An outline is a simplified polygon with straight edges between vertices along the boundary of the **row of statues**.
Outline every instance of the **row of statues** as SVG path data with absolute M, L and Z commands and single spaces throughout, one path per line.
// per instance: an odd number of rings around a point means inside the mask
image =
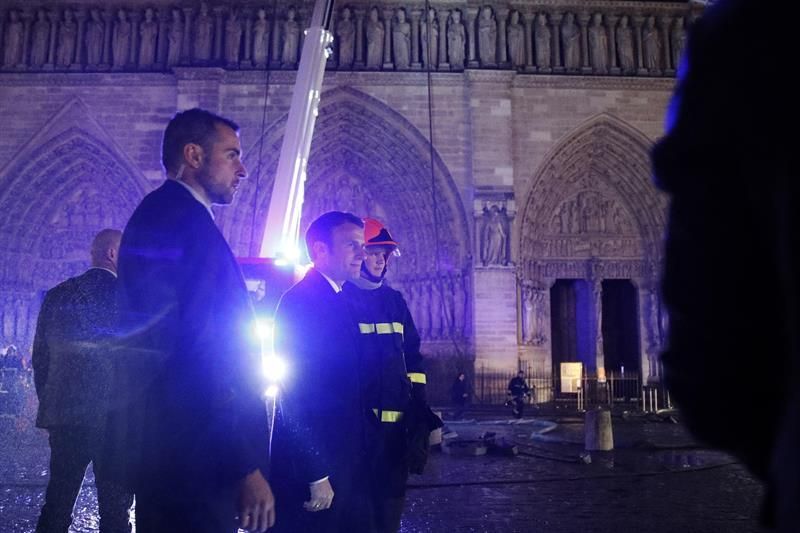
M 686 29 L 683 15 L 658 16 L 546 12 L 528 13 L 485 6 L 478 9 L 356 8 L 346 6 L 337 11 L 333 26 L 335 52 L 329 66 L 342 70 L 462 70 L 466 68 L 508 68 L 521 71 L 596 74 L 657 75 L 674 72 L 686 45 Z M 211 7 L 203 1 L 197 9 L 189 7 L 90 9 L 11 9 L 0 15 L 0 35 L 2 39 L 2 67 L 7 70 L 67 69 L 72 70 L 162 70 L 176 66 L 217 65 L 229 68 L 297 68 L 302 38 L 301 14 L 291 5 L 274 17 L 264 8 Z
M 444 272 L 437 274 L 407 277 L 392 282 L 392 286 L 400 290 L 406 300 L 421 338 L 427 341 L 461 340 L 466 338 L 469 302 L 469 290 L 466 276 L 461 272 Z

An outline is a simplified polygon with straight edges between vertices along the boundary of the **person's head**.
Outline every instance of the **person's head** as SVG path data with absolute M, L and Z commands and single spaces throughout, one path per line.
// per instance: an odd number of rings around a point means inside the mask
M 385 276 L 387 269 L 389 256 L 393 254 L 398 249 L 398 244 L 392 237 L 387 229 L 377 219 L 367 218 L 364 221 L 364 238 L 365 242 L 364 261 L 361 270 L 361 276 L 370 281 L 375 282 L 381 281 Z
M 175 115 L 165 129 L 162 147 L 162 163 L 168 176 L 178 179 L 186 183 L 213 204 L 231 204 L 241 180 L 247 178 L 247 172 L 241 160 L 242 151 L 238 134 L 239 126 L 232 121 L 202 109 L 194 108 Z
M 459 10 L 454 10 L 452 13 L 453 21 L 457 23 L 460 22 L 461 16 L 461 11 Z
M 524 372 L 520 370 L 521 371 L 518 371 L 517 377 L 522 378 L 524 378 Z
M 349 7 L 344 7 L 341 13 L 343 21 L 344 20 L 349 20 L 351 16 L 351 12 Z
M 379 16 L 378 9 L 374 6 L 370 12 L 370 20 L 374 22 L 378 21 Z
M 94 238 L 91 245 L 90 255 L 91 259 L 91 266 L 96 267 L 105 268 L 113 272 L 117 272 L 117 264 L 121 239 L 122 235 L 121 231 L 114 229 L 102 229 Z
M 464 381 L 465 379 L 465 373 L 462 372 L 458 374 L 457 379 L 459 381 Z
M 305 239 L 309 257 L 313 263 L 315 268 L 329 277 L 341 286 L 346 280 L 358 278 L 364 256 L 364 223 L 360 218 L 350 213 L 335 211 L 331 211 L 323 214 L 313 221 L 306 232 Z
M 405 20 L 405 10 L 401 8 L 397 10 L 396 15 L 397 19 L 399 23 L 403 23 Z

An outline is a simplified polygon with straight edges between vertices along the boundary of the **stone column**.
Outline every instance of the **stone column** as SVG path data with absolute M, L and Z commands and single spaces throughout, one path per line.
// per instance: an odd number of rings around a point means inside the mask
M 394 10 L 390 8 L 383 9 L 384 27 L 385 32 L 384 39 L 384 55 L 383 70 L 393 70 L 394 66 L 393 64 L 391 51 L 392 49 L 392 19 L 394 15 Z
M 139 51 L 140 45 L 139 41 L 140 37 L 139 32 L 139 24 L 143 17 L 143 13 L 139 9 L 132 8 L 129 13 L 129 17 L 131 24 L 131 39 L 129 55 L 129 62 L 131 69 L 135 69 L 138 65 Z
M 184 7 L 182 10 L 184 14 L 184 30 L 182 47 L 181 52 L 181 65 L 190 65 L 192 56 L 193 32 L 194 27 L 193 20 L 193 7 Z
M 84 40 L 84 34 L 85 22 L 88 16 L 87 11 L 82 8 L 74 10 L 75 19 L 77 22 L 77 33 L 75 49 L 75 58 L 70 70 L 82 70 L 83 64 L 83 50 L 85 45 Z
M 49 70 L 53 69 L 55 64 L 55 53 L 58 27 L 60 20 L 60 12 L 56 8 L 46 13 L 50 22 L 50 31 L 48 52 L 46 64 L 42 68 Z
M 5 37 L 4 32 L 5 26 L 5 22 L 7 15 L 7 10 L 3 9 L 0 9 L 0 45 L 4 44 L 4 39 Z M 2 61 L 0 58 L 0 69 L 2 66 Z M 2 331 L 0 328 L 0 334 Z
M 216 65 L 223 61 L 223 31 L 224 25 L 223 20 L 223 16 L 225 12 L 225 8 L 221 6 L 217 6 L 213 8 L 215 19 L 215 37 L 213 61 Z
M 468 43 L 468 57 L 467 68 L 478 68 L 479 64 L 476 53 L 477 45 L 476 41 L 477 37 L 476 25 L 476 21 L 478 13 L 478 8 L 472 7 L 467 7 L 465 20 Z
M 101 69 L 105 70 L 110 68 L 112 61 L 112 49 L 111 45 L 114 15 L 113 8 L 110 8 L 102 12 L 102 16 L 104 23 L 104 39 Z
M 253 12 L 252 8 L 246 7 L 242 9 L 242 15 L 244 26 L 244 51 L 242 59 L 240 62 L 240 67 L 245 68 L 251 68 L 253 64 L 251 59 L 252 45 L 252 38 Z
M 159 33 L 157 41 L 156 62 L 155 68 L 158 70 L 165 68 L 167 63 L 168 49 L 168 44 L 169 22 L 171 19 L 171 9 L 168 7 L 163 7 L 158 10 Z
M 497 9 L 498 37 L 498 43 L 497 43 L 499 54 L 498 53 L 499 68 L 508 68 L 509 64 L 508 58 L 506 26 L 509 14 L 509 9 L 507 8 L 501 7 Z
M 524 26 L 526 62 L 524 71 L 531 72 L 537 71 L 534 65 L 533 31 L 533 26 L 536 16 L 535 12 L 527 11 L 519 14 L 523 18 Z
M 670 29 L 672 20 L 673 20 L 671 16 L 666 15 L 658 18 L 658 25 L 661 30 L 661 55 L 664 75 L 672 75 L 675 71 L 671 61 L 670 44 Z
M 558 73 L 563 73 L 565 69 L 563 65 L 563 55 L 561 50 L 560 29 L 561 23 L 563 19 L 563 14 L 559 12 L 555 12 L 550 16 L 550 21 L 552 26 L 551 30 L 552 40 L 551 46 L 552 56 L 553 72 Z
M 620 69 L 617 64 L 616 45 L 616 28 L 619 17 L 616 15 L 610 14 L 606 16 L 609 39 L 610 69 L 610 74 L 615 75 L 620 74 Z
M 281 43 L 281 32 L 282 21 L 276 12 L 273 16 L 273 27 L 271 36 L 272 38 L 271 54 L 268 62 L 271 69 L 279 69 L 281 65 L 282 52 Z
M 589 61 L 588 36 L 588 24 L 591 18 L 588 12 L 580 12 L 577 18 L 580 27 L 581 37 L 581 72 L 584 74 L 590 74 L 592 71 Z
M 410 65 L 412 70 L 421 70 L 422 65 L 420 61 L 420 29 L 419 27 L 422 13 L 420 9 L 412 9 L 410 13 L 411 25 L 411 63 Z
M 30 35 L 33 21 L 35 16 L 33 10 L 27 7 L 22 10 L 21 18 L 24 27 L 23 38 L 22 57 L 20 62 L 17 66 L 18 69 L 26 69 L 29 63 L 30 43 Z M 51 35 L 53 30 L 52 25 L 51 26 Z
M 356 8 L 354 12 L 356 19 L 356 26 L 354 58 L 354 69 L 359 70 L 364 69 L 365 65 L 364 50 L 364 19 L 366 12 L 364 8 Z
M 437 14 L 439 25 L 439 59 L 438 70 L 443 71 L 449 71 L 450 69 L 449 59 L 447 53 L 447 29 L 451 11 L 444 9 L 439 9 Z
M 602 328 L 602 278 L 597 277 L 591 280 L 592 283 L 593 297 L 595 352 L 595 356 L 598 380 L 598 386 L 601 381 L 605 381 L 605 373 L 604 354 Z
M 634 15 L 631 19 L 633 27 L 634 39 L 635 43 L 636 59 L 638 67 L 637 74 L 640 75 L 647 75 L 648 71 L 644 66 L 642 40 L 642 28 L 644 21 L 644 17 L 641 15 Z

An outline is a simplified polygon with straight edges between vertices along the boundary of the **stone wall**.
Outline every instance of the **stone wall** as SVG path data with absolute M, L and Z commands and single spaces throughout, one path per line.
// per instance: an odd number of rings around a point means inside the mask
M 579 5 L 550 1 L 490 7 L 496 42 L 494 61 L 481 61 L 478 23 L 466 32 L 464 68 L 453 68 L 447 41 L 438 62 L 424 62 L 420 5 L 380 4 L 379 18 L 385 25 L 403 7 L 417 39 L 410 45 L 408 68 L 393 55 L 399 47 L 390 41 L 390 58 L 374 70 L 357 62 L 368 55 L 366 35 L 350 64 L 337 43 L 325 81 L 311 153 L 303 225 L 327 208 L 347 209 L 384 220 L 401 244 L 402 256 L 392 263 L 390 279 L 405 295 L 423 335 L 426 353 L 478 359 L 486 368 L 512 368 L 521 360 L 551 368 L 548 289 L 556 279 L 632 279 L 639 289 L 643 373 L 656 380 L 660 326 L 654 281 L 660 260 L 660 237 L 664 222 L 664 201 L 650 184 L 647 151 L 662 130 L 662 117 L 673 85 L 671 57 L 662 46 L 658 71 L 638 65 L 646 59 L 634 46 L 636 69 L 623 69 L 609 43 L 624 14 L 639 34 L 652 13 L 662 43 L 676 19 L 693 17 L 684 4 L 588 2 Z M 11 8 L 28 24 L 24 59 L 0 71 L 0 108 L 5 134 L 0 141 L 0 339 L 30 345 L 42 291 L 86 267 L 88 241 L 100 226 L 122 227 L 139 199 L 163 179 L 159 163 L 160 134 L 174 111 L 200 105 L 239 121 L 250 177 L 233 206 L 218 210 L 217 221 L 237 254 L 248 257 L 258 251 L 295 75 L 290 65 L 272 63 L 273 38 L 263 65 L 245 45 L 249 22 L 251 47 L 258 9 L 252 4 L 234 4 L 243 29 L 238 61 L 222 61 L 226 34 L 212 42 L 210 59 L 197 62 L 195 41 L 185 37 L 176 64 L 140 65 L 132 59 L 114 69 L 113 60 L 90 65 L 85 47 L 69 65 L 31 63 L 34 14 L 44 7 L 57 55 L 60 23 L 66 20 L 63 5 L 53 1 L 0 8 L 5 33 L 0 41 L 7 49 Z M 562 47 L 551 33 L 550 70 L 536 63 L 535 16 L 543 13 L 552 33 L 563 27 L 565 12 L 577 13 L 581 62 L 578 70 L 564 68 Z M 598 12 L 607 34 L 608 60 L 603 71 L 593 63 L 588 30 Z M 513 65 L 508 38 L 514 10 L 522 14 L 525 64 Z M 436 4 L 436 23 L 452 24 L 459 9 L 469 25 L 479 13 L 477 4 Z M 125 2 L 126 17 L 141 24 L 147 7 L 172 15 L 172 2 Z M 211 5 L 214 40 L 232 14 L 229 5 Z M 183 6 L 177 15 L 197 21 L 200 5 Z M 77 15 L 91 13 L 92 3 L 68 2 Z M 372 5 L 350 5 L 356 24 Z M 298 21 L 307 20 L 309 6 L 299 6 Z M 266 18 L 285 22 L 286 6 L 280 5 L 279 16 Z M 99 17 L 115 29 L 114 17 Z M 339 12 L 333 30 L 346 16 Z

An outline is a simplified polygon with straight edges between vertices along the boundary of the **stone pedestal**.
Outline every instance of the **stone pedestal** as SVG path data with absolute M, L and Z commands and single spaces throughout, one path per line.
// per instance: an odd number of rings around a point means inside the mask
M 477 267 L 474 271 L 474 323 L 476 359 L 475 367 L 508 371 L 516 370 L 518 354 L 517 333 L 516 282 L 514 267 Z
M 610 411 L 602 409 L 594 409 L 586 412 L 585 417 L 585 450 L 590 451 L 609 451 L 614 449 L 613 435 L 611 415 Z

